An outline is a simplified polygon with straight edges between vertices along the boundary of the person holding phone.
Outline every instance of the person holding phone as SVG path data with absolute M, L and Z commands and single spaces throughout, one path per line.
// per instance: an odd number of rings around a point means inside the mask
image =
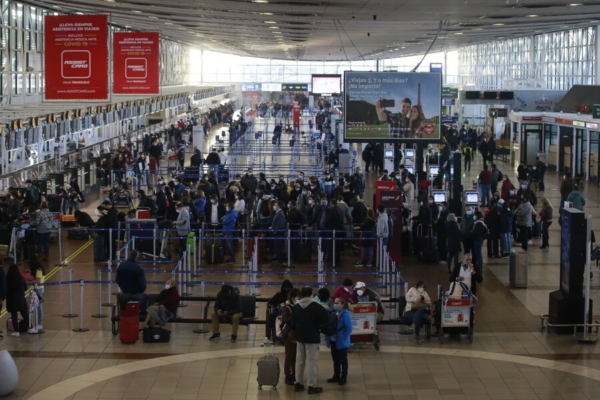
M 424 280 L 419 280 L 414 287 L 410 289 L 406 295 L 406 306 L 403 317 L 408 320 L 411 321 L 414 326 L 414 340 L 419 343 L 423 342 L 423 340 L 420 336 L 420 331 L 423 324 L 428 322 L 424 321 L 425 317 L 429 312 L 431 304 L 431 300 L 428 294 L 425 290 L 426 286 Z
M 468 253 L 464 254 L 463 262 L 459 265 L 455 265 L 452 273 L 449 279 L 450 282 L 461 282 L 465 284 L 470 290 L 473 295 L 476 295 L 477 290 L 476 287 L 477 283 L 481 283 L 483 279 L 481 274 L 477 272 L 472 262 L 472 256 Z
M 402 99 L 398 113 L 393 113 L 385 109 L 387 108 L 396 106 L 394 100 L 388 100 L 381 98 L 376 101 L 376 111 L 380 124 L 388 123 L 390 131 L 390 138 L 407 138 L 409 133 L 409 115 L 412 104 L 411 100 L 407 98 Z

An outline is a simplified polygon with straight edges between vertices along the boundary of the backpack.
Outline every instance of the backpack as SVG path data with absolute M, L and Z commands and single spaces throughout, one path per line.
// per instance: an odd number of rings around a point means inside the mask
M 337 332 L 337 328 L 338 318 L 337 314 L 333 313 L 331 313 L 327 322 L 320 327 L 320 332 L 327 336 L 335 336 Z
M 490 235 L 490 234 L 489 230 L 485 224 L 482 220 L 479 220 L 474 223 L 476 224 L 482 224 L 485 229 L 485 230 L 482 234 L 481 238 L 484 240 L 486 240 Z
M 503 174 L 499 169 L 498 171 L 497 182 L 502 182 L 503 178 Z

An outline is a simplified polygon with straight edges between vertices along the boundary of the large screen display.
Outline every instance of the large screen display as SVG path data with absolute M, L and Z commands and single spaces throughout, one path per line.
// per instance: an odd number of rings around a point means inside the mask
M 317 94 L 339 94 L 341 91 L 341 87 L 342 79 L 341 75 L 312 75 L 312 93 Z
M 442 89 L 441 74 L 437 73 L 364 72 L 346 71 L 344 77 L 345 109 L 345 142 L 390 141 L 438 141 L 442 138 L 440 132 L 441 112 L 441 93 Z

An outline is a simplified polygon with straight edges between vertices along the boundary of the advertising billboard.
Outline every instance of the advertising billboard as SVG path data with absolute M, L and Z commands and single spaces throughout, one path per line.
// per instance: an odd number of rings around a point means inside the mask
M 44 20 L 44 41 L 45 47 L 44 56 L 45 82 L 44 99 L 48 101 L 89 100 L 105 101 L 109 99 L 108 78 L 108 15 L 45 15 Z
M 341 93 L 341 89 L 342 75 L 312 75 L 312 94 L 325 94 L 330 95 L 337 94 Z
M 344 141 L 349 142 L 356 142 L 383 141 L 390 142 L 423 141 L 429 142 L 441 140 L 440 120 L 441 116 L 441 74 L 437 73 L 370 72 L 347 71 L 344 76 L 345 112 L 345 130 Z
M 113 94 L 160 94 L 160 68 L 159 64 L 160 54 L 160 37 L 158 32 L 113 32 Z

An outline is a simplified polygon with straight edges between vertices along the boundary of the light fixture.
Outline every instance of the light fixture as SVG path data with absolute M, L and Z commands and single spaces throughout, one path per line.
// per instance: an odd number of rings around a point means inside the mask
M 115 2 L 115 0 L 103 0 L 106 2 Z
M 154 16 L 148 16 L 148 18 L 153 19 L 158 19 L 158 17 Z
M 279 29 L 279 27 L 275 26 L 270 26 L 269 29 Z
M 578 3 L 570 3 L 572 4 L 567 4 L 568 7 L 574 7 L 581 6 L 584 4 Z
M 252 0 L 253 3 L 268 4 L 269 2 L 269 0 Z
M 83 12 L 76 12 L 77 15 L 83 15 Z
M 168 25 L 172 25 L 174 24 L 170 22 L 166 22 L 163 24 Z
M 534 18 L 540 16 L 535 14 L 529 14 L 531 15 L 527 15 L 524 17 L 529 18 Z
M 275 24 L 276 22 L 277 21 L 272 21 L 268 20 L 270 21 L 263 21 L 264 23 L 269 24 Z
M 401 49 L 405 49 L 406 47 L 407 46 L 402 46 Z
M 463 35 L 463 33 L 461 32 L 456 32 L 455 35 Z
M 273 13 L 269 12 L 263 12 L 259 13 L 259 15 L 273 15 Z
M 131 12 L 138 14 L 142 14 L 143 12 L 139 10 L 132 10 Z
M 502 23 L 494 23 L 493 26 L 503 26 L 506 24 Z

